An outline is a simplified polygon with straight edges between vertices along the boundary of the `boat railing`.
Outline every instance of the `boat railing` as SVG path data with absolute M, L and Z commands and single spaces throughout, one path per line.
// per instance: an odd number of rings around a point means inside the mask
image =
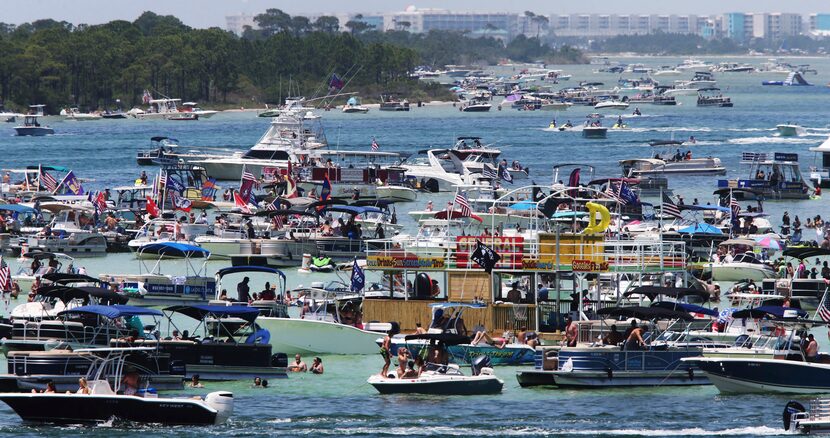
M 521 235 L 467 235 L 424 238 L 412 237 L 374 240 L 367 248 L 367 266 L 371 269 L 383 270 L 454 269 L 470 269 L 479 267 L 472 259 L 479 242 L 493 249 L 501 258 L 494 268 L 501 271 L 535 271 L 612 272 L 659 272 L 684 270 L 686 266 L 685 242 L 633 240 L 607 240 L 601 235 L 539 233 L 529 239 Z

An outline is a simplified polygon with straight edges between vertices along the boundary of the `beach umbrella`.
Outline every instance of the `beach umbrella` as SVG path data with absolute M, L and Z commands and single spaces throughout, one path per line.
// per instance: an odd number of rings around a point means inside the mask
M 755 238 L 755 242 L 761 247 L 770 249 L 779 250 L 781 249 L 781 245 L 779 241 L 767 235 L 768 236 L 760 236 Z

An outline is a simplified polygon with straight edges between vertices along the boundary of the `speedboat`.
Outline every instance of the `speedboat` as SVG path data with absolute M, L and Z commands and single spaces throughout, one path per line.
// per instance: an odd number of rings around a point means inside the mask
M 603 139 L 607 138 L 607 134 L 608 128 L 600 126 L 586 126 L 582 128 L 582 137 L 588 139 Z
M 219 112 L 215 110 L 207 110 L 203 109 L 195 102 L 183 102 L 180 111 L 184 113 L 192 114 L 198 119 L 206 119 L 212 117 Z
M 14 128 L 18 136 L 42 136 L 51 135 L 55 133 L 54 129 L 46 125 L 41 125 L 38 121 L 39 115 L 25 115 L 23 124 L 19 125 Z
M 182 398 L 158 397 L 153 391 L 147 390 L 126 394 L 120 385 L 121 379 L 115 379 L 115 385 L 111 386 L 106 376 L 112 370 L 117 373 L 124 369 L 125 355 L 114 349 L 108 357 L 96 364 L 94 372 L 91 371 L 88 380 L 90 394 L 63 393 L 0 393 L 0 400 L 7 404 L 26 422 L 70 424 L 83 423 L 103 423 L 115 419 L 132 422 L 178 425 L 214 425 L 224 423 L 233 412 L 233 394 L 225 391 L 210 392 L 204 399 L 198 397 Z
M 490 359 L 486 356 L 480 356 L 472 361 L 471 367 L 472 375 L 468 376 L 463 374 L 459 366 L 455 364 L 443 364 L 427 363 L 425 369 L 412 377 L 395 378 L 388 376 L 373 375 L 366 381 L 382 394 L 419 394 L 442 395 L 476 395 L 497 394 L 501 392 L 504 382 L 495 376 L 490 365 Z M 423 334 L 406 336 L 406 340 L 426 340 L 430 342 L 430 349 L 444 350 L 446 346 L 469 342 L 469 337 L 450 334 Z
M 362 113 L 364 114 L 369 112 L 369 108 L 362 105 L 356 97 L 351 96 L 343 107 L 342 112 L 345 113 Z
M 776 128 L 780 137 L 792 137 L 801 135 L 804 133 L 804 129 L 800 125 L 787 123 L 785 124 L 780 124 L 776 126 Z
M 713 281 L 737 281 L 745 279 L 751 279 L 756 281 L 760 281 L 767 278 L 774 278 L 776 274 L 775 270 L 770 266 L 760 261 L 750 252 L 746 252 L 735 256 L 731 261 L 716 262 L 711 265 L 712 277 Z M 722 244 L 729 244 L 729 240 Z
M 594 105 L 594 109 L 598 110 L 602 109 L 623 110 L 628 108 L 629 104 L 626 102 L 615 100 L 606 100 L 598 102 Z
M 413 202 L 417 200 L 417 191 L 409 187 L 401 185 L 387 185 L 383 186 L 379 186 L 375 188 L 376 195 L 378 199 L 389 200 L 396 202 Z

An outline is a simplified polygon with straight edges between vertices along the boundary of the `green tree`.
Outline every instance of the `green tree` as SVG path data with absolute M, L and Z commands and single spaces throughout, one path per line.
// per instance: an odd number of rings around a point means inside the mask
M 313 24 L 313 30 L 318 32 L 331 33 L 335 33 L 339 31 L 340 27 L 340 23 L 338 18 L 333 16 L 319 16 Z

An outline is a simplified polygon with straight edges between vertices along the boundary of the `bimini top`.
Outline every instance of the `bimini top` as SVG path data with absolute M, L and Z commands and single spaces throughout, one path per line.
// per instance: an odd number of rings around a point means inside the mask
M 466 344 L 470 342 L 470 337 L 449 333 L 427 333 L 425 334 L 417 334 L 405 336 L 405 341 L 418 340 L 424 340 L 440 342 L 446 345 L 453 345 Z
M 788 248 L 781 253 L 785 256 L 801 259 L 804 259 L 812 257 L 817 257 L 826 256 L 830 255 L 830 250 L 816 247 L 797 247 L 793 248 Z
M 89 297 L 97 298 L 102 304 L 126 304 L 128 301 L 128 297 L 104 288 L 96 287 L 70 287 L 59 285 L 42 286 L 37 291 L 37 295 L 57 298 L 64 302 L 68 302 L 74 299 L 80 299 L 85 300 Z
M 127 317 L 148 315 L 151 316 L 163 316 L 162 312 L 156 309 L 125 305 L 114 305 L 110 306 L 96 305 L 87 305 L 60 312 L 59 316 L 71 314 L 90 314 L 102 316 L 111 319 L 115 319 L 121 317 Z
M 233 306 L 217 305 L 180 305 L 165 308 L 163 311 L 179 313 L 201 321 L 208 315 L 218 318 L 234 317 L 243 319 L 249 322 L 253 322 L 259 314 L 259 310 L 251 307 L 237 305 Z
M 805 318 L 809 315 L 806 311 L 797 308 L 780 306 L 759 306 L 761 307 L 739 310 L 732 313 L 732 317 L 737 319 L 744 318 L 756 318 L 771 317 L 771 319 L 785 319 L 785 311 L 795 312 L 798 316 L 798 318 Z
M 42 280 L 48 281 L 57 284 L 61 284 L 80 283 L 84 282 L 95 283 L 100 283 L 100 280 L 86 275 L 81 274 L 59 273 L 49 273 L 42 276 Z
M 0 210 L 10 211 L 16 213 L 23 214 L 36 213 L 36 210 L 33 208 L 17 204 L 0 204 Z
M 27 258 L 40 260 L 44 259 L 63 258 L 73 260 L 73 258 L 63 253 L 57 253 L 38 250 L 31 250 L 20 256 Z
M 152 243 L 141 246 L 138 250 L 139 253 L 144 254 L 144 253 L 155 254 L 161 256 L 184 257 L 208 257 L 211 252 L 198 246 L 176 242 L 160 242 L 158 243 Z
M 338 212 L 345 213 L 357 216 L 358 215 L 368 213 L 384 213 L 384 211 L 376 207 L 366 206 L 340 205 L 334 205 L 332 206 L 326 207 L 324 211 Z
M 686 311 L 680 311 L 656 307 L 645 307 L 634 306 L 630 307 L 614 307 L 604 308 L 597 311 L 598 314 L 614 317 L 623 317 L 636 318 L 645 320 L 662 319 L 682 319 L 686 321 L 692 321 L 694 318 Z
M 676 302 L 658 302 L 651 304 L 651 307 L 661 308 L 665 309 L 695 313 L 708 315 L 714 317 L 719 317 L 719 312 L 715 309 L 711 309 L 701 306 L 693 304 Z
M 482 303 L 471 303 L 449 302 L 443 303 L 435 303 L 429 304 L 429 307 L 434 308 L 455 308 L 459 307 L 470 308 L 483 308 L 487 306 Z
M 245 266 L 234 266 L 221 269 L 217 271 L 216 276 L 220 279 L 225 276 L 231 274 L 243 272 L 252 272 L 269 273 L 279 275 L 285 281 L 285 274 L 281 270 L 267 266 L 243 265 Z

